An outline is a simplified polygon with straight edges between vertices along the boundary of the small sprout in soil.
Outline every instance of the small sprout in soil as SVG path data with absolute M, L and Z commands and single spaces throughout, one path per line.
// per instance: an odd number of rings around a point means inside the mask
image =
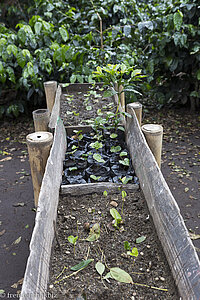
M 125 156 L 127 156 L 128 153 L 126 151 L 122 151 L 120 154 L 120 157 Z
M 100 176 L 90 175 L 90 178 L 96 181 L 100 181 L 98 180 L 102 177 Z
M 93 159 L 100 163 L 105 163 L 105 161 L 101 156 L 100 154 L 96 153 L 93 155 Z
M 77 167 L 69 167 L 69 171 L 73 171 L 77 170 Z
M 127 241 L 125 241 L 124 244 L 124 249 L 127 251 L 131 250 L 131 247 L 129 242 Z
M 131 176 L 127 178 L 126 176 L 122 178 L 118 178 L 121 180 L 122 184 L 126 184 L 130 181 L 131 181 L 133 177 Z
M 92 107 L 93 106 L 90 105 L 86 106 L 86 110 L 90 111 L 91 109 L 92 111 Z
M 79 141 L 83 139 L 82 130 L 77 131 L 79 130 L 74 130 L 75 135 L 71 137 L 74 139 L 78 139 Z
M 90 148 L 91 147 L 97 151 L 104 146 L 103 145 L 101 142 L 96 141 L 96 142 L 90 144 Z
M 128 160 L 130 159 L 126 158 L 123 160 L 119 160 L 119 163 L 125 166 L 129 166 L 130 161 Z
M 133 259 L 133 264 L 134 264 L 136 256 L 137 258 L 138 256 L 138 249 L 135 247 L 133 247 L 131 251 L 127 251 L 127 255 L 130 255 Z
M 86 241 L 92 242 L 98 240 L 100 236 L 100 225 L 97 223 L 95 223 L 92 227 L 91 229 L 90 227 L 90 232 L 88 238 L 87 236 Z
M 75 236 L 71 235 L 69 236 L 68 237 L 68 241 L 72 244 L 74 245 L 74 257 L 75 255 L 75 248 L 76 242 L 78 238 L 78 236 L 74 237 Z
M 112 146 L 110 150 L 111 153 L 116 153 L 121 151 L 121 148 L 118 144 L 118 146 Z
M 113 226 L 118 229 L 120 224 L 122 223 L 122 218 L 118 211 L 114 208 L 111 208 L 110 211 L 110 213 L 114 220 L 114 222 Z
M 107 197 L 108 196 L 108 192 L 105 190 L 103 193 L 104 197 Z
M 123 216 L 123 210 L 125 199 L 127 195 L 127 193 L 123 190 L 121 191 L 122 199 L 122 206 L 121 213 Z

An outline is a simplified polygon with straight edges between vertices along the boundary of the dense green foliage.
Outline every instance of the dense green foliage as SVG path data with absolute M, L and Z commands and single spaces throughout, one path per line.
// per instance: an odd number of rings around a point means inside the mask
M 92 82 L 92 72 L 98 66 L 103 66 L 109 63 L 114 64 L 123 63 L 130 67 L 134 66 L 142 69 L 142 73 L 147 75 L 140 87 L 140 91 L 160 105 L 179 100 L 185 102 L 190 99 L 199 99 L 200 61 L 200 6 L 197 0 L 165 0 L 161 1 L 133 0 L 103 0 L 89 1 L 81 0 L 77 1 L 63 0 L 36 0 L 32 1 L 20 1 L 21 6 L 14 5 L 8 6 L 7 10 L 0 4 L 3 21 L 0 25 L 0 91 L 10 89 L 17 89 L 20 102 L 4 103 L 0 109 L 0 116 L 4 113 L 18 115 L 19 111 L 23 111 L 23 105 L 28 101 L 36 105 L 40 104 L 43 98 L 43 82 L 52 79 L 62 82 Z M 102 32 L 100 32 L 100 19 L 102 23 Z M 136 100 L 135 94 L 132 99 Z

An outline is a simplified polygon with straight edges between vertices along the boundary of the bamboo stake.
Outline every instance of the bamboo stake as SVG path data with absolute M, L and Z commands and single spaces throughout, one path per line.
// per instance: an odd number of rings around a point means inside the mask
M 127 105 L 127 111 L 131 109 L 129 108 L 133 108 L 133 110 L 134 110 L 138 121 L 141 128 L 142 118 L 142 104 L 138 102 L 134 102 Z
M 53 142 L 53 137 L 52 133 L 46 132 L 40 131 L 42 132 L 37 132 L 27 135 L 26 140 L 28 148 L 30 166 L 31 170 L 32 180 L 34 193 L 34 197 L 35 207 L 39 206 L 38 205 L 38 200 L 43 177 L 45 170 L 46 164 L 49 154 L 51 146 Z
M 39 109 L 32 112 L 33 116 L 35 132 L 42 131 L 48 131 L 48 126 L 49 122 L 50 114 L 48 109 Z
M 46 81 L 48 82 L 44 82 L 44 86 L 46 98 L 47 107 L 49 110 L 51 114 L 53 107 L 55 101 L 55 97 L 57 88 L 57 82 L 55 81 Z

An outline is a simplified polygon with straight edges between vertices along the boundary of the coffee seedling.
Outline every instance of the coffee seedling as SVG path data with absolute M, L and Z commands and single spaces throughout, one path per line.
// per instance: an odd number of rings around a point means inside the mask
M 74 237 L 73 235 L 69 235 L 71 236 L 67 236 L 69 237 L 67 238 L 70 243 L 73 244 L 74 248 L 74 257 L 75 255 L 75 248 L 76 242 L 78 238 L 78 236 Z

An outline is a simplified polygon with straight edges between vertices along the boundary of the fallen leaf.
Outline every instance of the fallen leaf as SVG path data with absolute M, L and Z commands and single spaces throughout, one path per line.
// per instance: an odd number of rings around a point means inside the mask
M 0 232 L 0 236 L 1 236 L 7 231 L 5 229 Z
M 16 245 L 20 243 L 21 241 L 21 235 L 20 237 L 16 239 L 16 240 L 12 243 Z
M 133 281 L 131 277 L 128 273 L 121 269 L 117 267 L 113 267 L 115 268 L 111 268 L 110 271 L 112 278 L 120 282 L 127 283 L 133 283 Z
M 13 206 L 16 207 L 22 207 L 26 205 L 25 203 L 21 202 L 17 203 L 14 203 Z
M 15 289 L 19 288 L 18 287 L 18 285 L 22 285 L 23 283 L 24 278 L 21 279 L 17 281 L 19 282 L 13 284 L 11 287 Z
M 10 157 L 7 157 L 3 159 L 0 160 L 0 162 L 8 161 L 12 159 L 12 157 L 8 156 Z
M 138 237 L 136 240 L 136 241 L 137 244 L 141 243 L 146 240 L 146 237 L 144 236 L 140 236 L 142 237 Z
M 86 239 L 86 241 L 89 241 L 90 242 L 98 240 L 100 236 L 100 225 L 97 223 L 95 223 L 92 227 L 91 229 L 90 227 L 90 231 L 89 235 Z
M 101 275 L 104 273 L 105 269 L 105 265 L 103 263 L 99 262 L 98 261 L 95 265 L 95 267 L 98 273 Z
M 82 261 L 80 263 L 70 268 L 70 270 L 75 271 L 77 271 L 84 268 L 88 265 L 93 261 L 95 260 L 93 259 L 90 259 Z
M 200 239 L 200 234 L 189 233 L 190 238 L 193 240 L 195 240 Z
M 185 189 L 186 194 L 189 190 L 189 188 L 187 186 Z

